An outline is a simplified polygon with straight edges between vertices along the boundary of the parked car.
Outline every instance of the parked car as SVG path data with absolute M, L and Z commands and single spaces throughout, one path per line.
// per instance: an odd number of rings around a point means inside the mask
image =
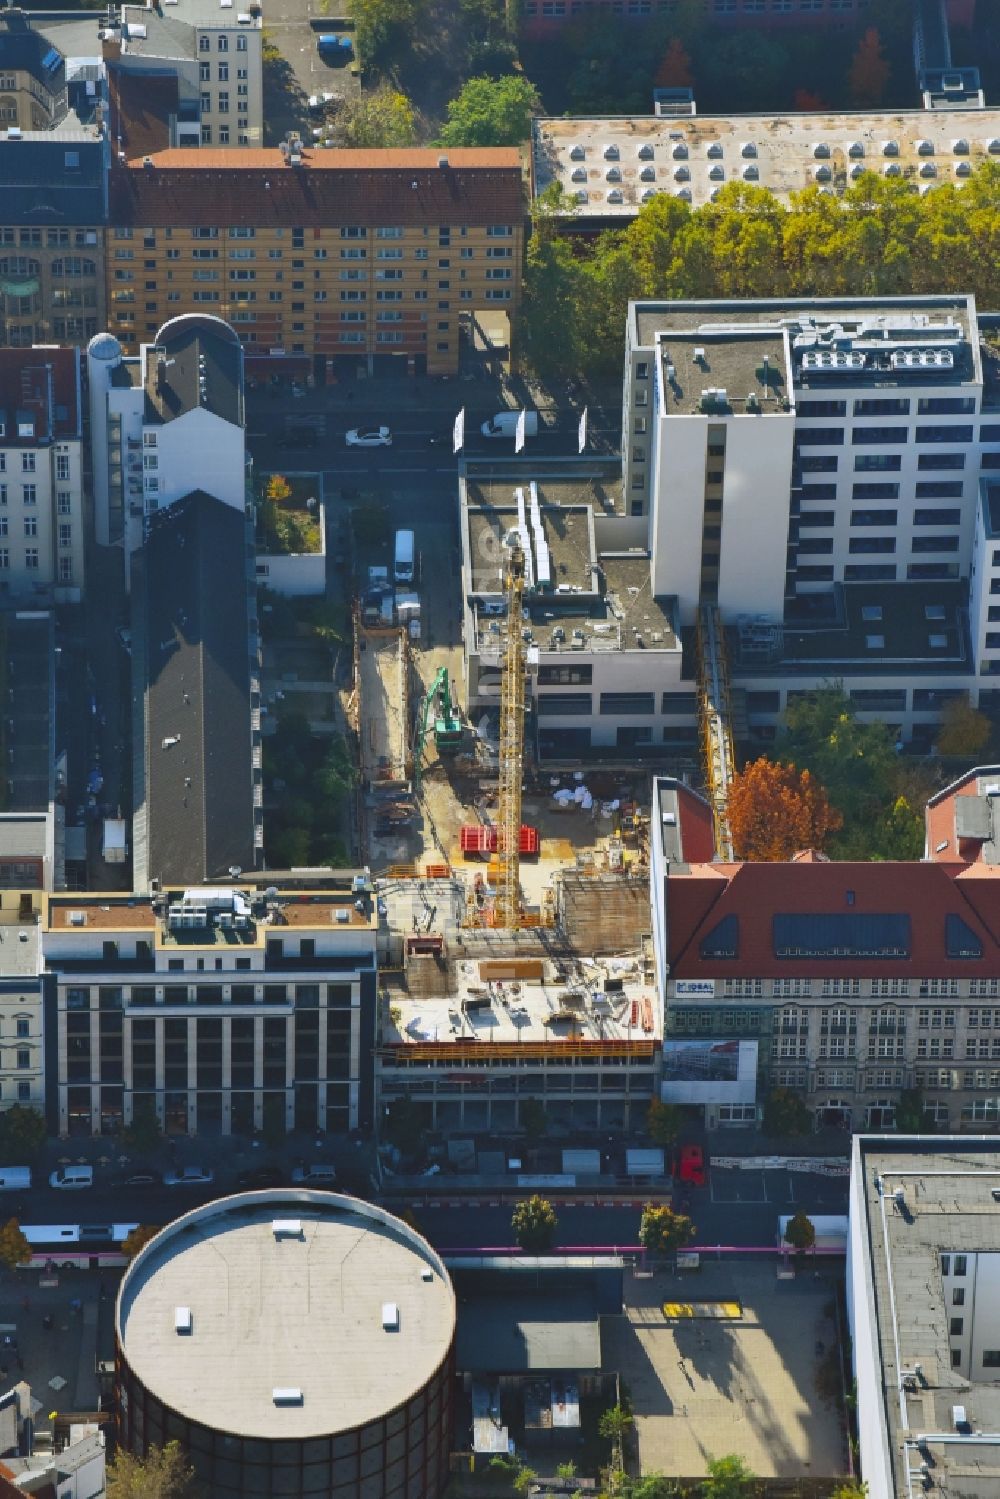
M 238 1190 L 260 1190 L 284 1186 L 286 1181 L 285 1174 L 279 1168 L 271 1166 L 261 1166 L 241 1172 L 236 1178 L 235 1185 Z
M 209 1168 L 196 1165 L 187 1165 L 169 1170 L 164 1176 L 163 1181 L 165 1186 L 193 1186 L 212 1183 L 214 1179 L 214 1172 Z
M 163 1185 L 163 1176 L 161 1172 L 152 1168 L 141 1168 L 128 1173 L 121 1174 L 112 1179 L 112 1186 L 117 1189 L 128 1189 L 135 1190 L 156 1188 Z
M 320 1187 L 332 1187 L 336 1181 L 336 1172 L 334 1167 L 328 1164 L 315 1162 L 293 1168 L 291 1176 L 293 1184 L 309 1185 Z
M 93 1167 L 86 1165 L 73 1165 L 58 1168 L 49 1175 L 49 1187 L 64 1190 L 77 1190 L 89 1188 L 93 1185 Z
M 704 1154 L 701 1145 L 683 1145 L 680 1149 L 675 1173 L 681 1181 L 696 1186 L 704 1186 L 706 1180 Z
M 307 106 L 311 115 L 323 115 L 329 106 L 337 100 L 337 95 L 329 91 L 323 91 L 308 97 Z
M 328 62 L 343 62 L 349 60 L 353 55 L 353 45 L 350 37 L 339 33 L 323 33 L 317 37 L 317 46 L 319 54 L 322 60 Z
M 390 429 L 386 426 L 352 429 L 347 432 L 345 438 L 347 446 L 374 447 L 392 445 L 392 437 Z

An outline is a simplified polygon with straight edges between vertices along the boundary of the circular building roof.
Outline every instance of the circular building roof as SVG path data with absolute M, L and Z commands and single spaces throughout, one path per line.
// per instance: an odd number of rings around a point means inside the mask
M 116 1331 L 125 1360 L 152 1396 L 196 1422 L 234 1434 L 277 1440 L 331 1434 L 371 1422 L 408 1400 L 429 1381 L 450 1351 L 455 1329 L 455 1299 L 448 1273 L 430 1246 L 398 1219 L 370 1204 L 345 1196 L 301 1188 L 230 1196 L 190 1212 L 168 1226 L 136 1257 L 122 1281 L 116 1311 Z
M 91 357 L 104 361 L 111 362 L 120 357 L 122 352 L 120 342 L 109 332 L 102 332 L 93 336 L 87 346 L 87 352 Z

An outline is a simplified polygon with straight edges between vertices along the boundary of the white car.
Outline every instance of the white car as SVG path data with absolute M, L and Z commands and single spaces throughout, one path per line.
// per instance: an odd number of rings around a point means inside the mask
M 86 1165 L 72 1165 L 59 1168 L 49 1175 L 49 1186 L 56 1189 L 69 1190 L 77 1190 L 93 1187 L 93 1167 Z
M 166 1172 L 163 1179 L 165 1186 L 194 1186 L 212 1183 L 214 1179 L 214 1173 L 211 1169 L 195 1165 L 186 1165 Z
M 366 427 L 349 430 L 346 434 L 346 445 L 351 446 L 369 447 L 392 446 L 392 435 L 390 430 L 386 425 L 376 427 Z
M 332 1187 L 336 1181 L 336 1174 L 334 1166 L 324 1163 L 313 1162 L 304 1166 L 298 1166 L 293 1169 L 291 1179 L 294 1184 L 309 1185 L 321 1187 Z

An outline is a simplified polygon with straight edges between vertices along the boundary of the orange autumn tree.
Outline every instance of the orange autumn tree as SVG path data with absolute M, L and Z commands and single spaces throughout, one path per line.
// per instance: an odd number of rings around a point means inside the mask
M 658 68 L 655 79 L 656 84 L 661 87 L 691 87 L 693 83 L 690 58 L 680 39 L 675 37 L 671 42 Z
M 852 102 L 859 107 L 875 107 L 882 102 L 890 70 L 882 52 L 880 35 L 876 28 L 870 27 L 864 33 L 853 58 L 848 75 L 848 87 Z
M 800 771 L 792 764 L 781 764 L 761 757 L 736 774 L 731 783 L 729 794 L 729 817 L 736 858 L 757 861 L 782 861 L 805 849 L 822 850 L 827 838 L 842 826 L 842 816 L 830 805 L 825 789 L 807 770 Z

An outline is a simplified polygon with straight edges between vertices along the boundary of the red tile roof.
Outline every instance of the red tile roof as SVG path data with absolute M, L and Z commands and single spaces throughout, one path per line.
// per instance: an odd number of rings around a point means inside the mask
M 676 787 L 680 826 L 682 854 L 686 863 L 708 863 L 713 859 L 715 847 L 714 838 L 714 823 L 711 807 L 705 799 L 682 783 Z
M 176 76 L 165 76 L 125 73 L 112 66 L 108 70 L 109 110 L 109 138 L 113 155 L 123 152 L 127 160 L 141 161 L 142 157 L 165 150 L 170 145 L 170 116 L 178 111 L 178 81 Z
M 963 863 L 979 862 L 982 858 L 982 843 L 972 839 L 959 840 L 957 836 L 955 803 L 958 797 L 981 795 L 980 780 L 1000 780 L 1000 771 L 995 767 L 980 766 L 971 770 L 933 796 L 927 804 L 925 811 L 926 840 L 925 845 L 925 858 L 952 863 L 957 860 Z
M 135 165 L 111 172 L 110 221 L 114 225 L 302 227 L 392 224 L 408 225 L 518 223 L 526 213 L 520 153 L 513 148 L 449 150 L 447 167 L 439 166 L 439 153 L 432 150 L 304 150 L 302 166 L 290 167 L 279 150 L 169 150 L 158 153 L 151 168 Z
M 674 978 L 777 977 L 1000 977 L 1000 891 L 984 868 L 966 870 L 933 862 L 892 863 L 791 861 L 786 863 L 752 863 L 696 866 L 687 874 L 672 872 L 667 882 L 668 956 Z M 772 937 L 772 919 L 781 914 L 807 915 L 845 913 L 849 910 L 856 915 L 898 913 L 911 917 L 910 958 L 890 960 L 858 959 L 775 958 Z M 725 915 L 739 918 L 739 946 L 737 959 L 701 958 L 700 943 Z M 945 946 L 945 916 L 957 914 L 983 943 L 982 960 L 947 958 Z M 847 891 L 854 892 L 849 908 Z
M 35 442 L 81 435 L 79 351 L 72 348 L 49 346 L 42 348 L 0 348 L 0 408 L 6 420 L 6 441 L 30 446 L 32 438 L 18 438 L 14 420 L 20 410 L 33 417 Z

